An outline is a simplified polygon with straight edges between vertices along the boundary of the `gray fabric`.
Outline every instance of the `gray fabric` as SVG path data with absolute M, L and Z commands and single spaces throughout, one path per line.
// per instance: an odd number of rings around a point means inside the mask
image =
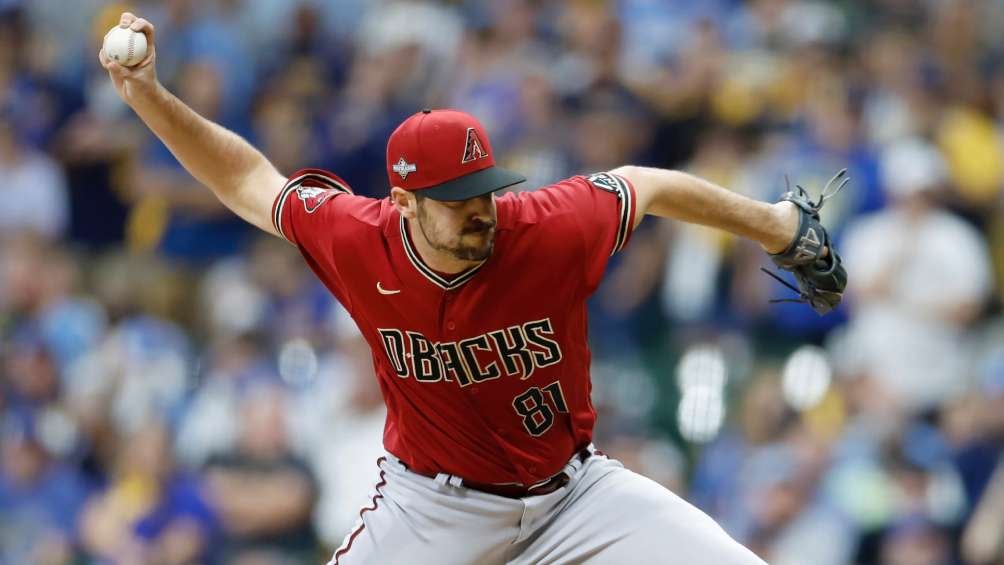
M 367 563 L 503 564 L 630 563 L 729 564 L 760 564 L 764 562 L 728 536 L 711 518 L 657 483 L 624 468 L 619 462 L 597 454 L 582 462 L 575 458 L 564 468 L 572 479 L 566 487 L 547 495 L 516 499 L 507 499 L 456 486 L 447 474 L 431 479 L 407 471 L 392 455 L 381 461 L 381 484 L 374 509 L 362 513 L 362 531 L 352 530 L 329 564 L 348 565 Z M 349 551 L 343 551 L 354 534 Z

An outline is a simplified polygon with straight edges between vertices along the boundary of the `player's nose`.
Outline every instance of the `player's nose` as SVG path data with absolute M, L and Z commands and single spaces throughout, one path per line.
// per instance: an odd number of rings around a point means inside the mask
M 494 222 L 495 214 L 495 205 L 492 193 L 467 200 L 466 210 L 470 218 L 477 218 L 483 221 Z

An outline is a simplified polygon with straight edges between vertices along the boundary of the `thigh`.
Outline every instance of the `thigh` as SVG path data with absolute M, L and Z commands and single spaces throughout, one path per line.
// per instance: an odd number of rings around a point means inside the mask
M 516 563 L 586 563 L 601 564 L 646 563 L 713 564 L 717 565 L 762 564 L 762 560 L 733 539 L 707 515 L 659 484 L 624 468 L 619 462 L 599 456 L 587 462 L 565 501 L 546 525 L 528 541 Z
M 386 564 L 390 563 L 431 564 L 502 564 L 516 534 L 520 511 L 517 505 L 454 487 L 439 485 L 433 481 L 396 467 L 393 462 L 385 461 L 381 463 L 381 473 L 369 505 L 361 510 L 359 522 L 335 552 L 328 565 Z

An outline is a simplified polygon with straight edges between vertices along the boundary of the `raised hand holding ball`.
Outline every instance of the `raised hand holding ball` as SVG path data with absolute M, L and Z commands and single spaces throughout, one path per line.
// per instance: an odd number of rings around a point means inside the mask
M 130 106 L 157 92 L 159 85 L 156 75 L 155 61 L 156 57 L 155 34 L 154 26 L 148 21 L 125 11 L 121 16 L 119 25 L 109 31 L 106 35 L 98 57 L 100 64 L 107 70 L 115 88 L 122 99 Z
M 103 50 L 110 59 L 125 67 L 132 67 L 145 59 L 147 52 L 147 39 L 145 34 L 131 29 L 127 27 L 115 26 L 104 36 Z

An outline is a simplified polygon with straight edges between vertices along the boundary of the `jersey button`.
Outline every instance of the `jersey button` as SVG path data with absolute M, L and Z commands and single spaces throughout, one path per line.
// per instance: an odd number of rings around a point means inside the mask
M 537 468 L 535 466 L 531 466 L 527 469 L 529 473 L 534 474 L 537 472 Z
M 456 328 L 456 324 L 452 321 L 448 321 L 446 325 L 447 329 L 451 331 L 455 330 Z

